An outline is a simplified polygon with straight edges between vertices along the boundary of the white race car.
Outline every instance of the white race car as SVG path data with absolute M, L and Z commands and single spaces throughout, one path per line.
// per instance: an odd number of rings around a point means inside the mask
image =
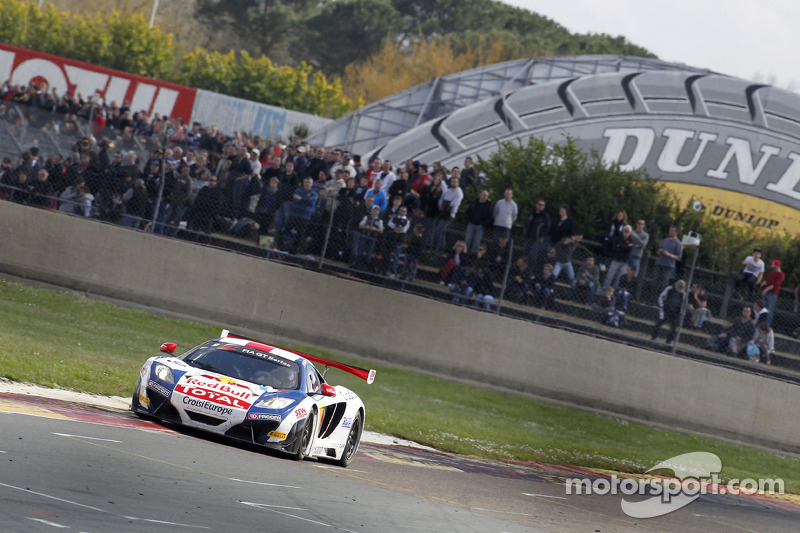
M 298 460 L 308 457 L 326 459 L 345 467 L 351 463 L 358 449 L 365 419 L 365 405 L 354 392 L 342 386 L 331 386 L 324 381 L 329 366 L 340 369 L 373 383 L 376 370 L 367 370 L 230 334 L 226 329 L 219 338 L 208 341 L 179 356 L 163 355 L 149 358 L 143 366 L 132 397 L 131 409 L 138 415 L 188 426 L 239 440 L 263 445 L 290 453 Z M 172 354 L 178 346 L 172 342 L 161 345 L 161 352 Z M 312 362 L 326 366 L 321 375 Z

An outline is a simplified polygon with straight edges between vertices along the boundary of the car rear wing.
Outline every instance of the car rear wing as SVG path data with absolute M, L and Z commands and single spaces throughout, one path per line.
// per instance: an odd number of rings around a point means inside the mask
M 273 347 L 277 347 L 283 350 L 293 353 L 311 361 L 320 364 L 325 365 L 326 368 L 331 367 L 339 369 L 365 380 L 368 384 L 372 384 L 376 375 L 376 370 L 372 369 L 368 370 L 317 356 L 278 346 L 258 340 L 243 336 L 234 334 L 227 330 L 223 330 L 221 336 L 222 337 L 234 338 L 238 339 L 247 340 Z M 322 373 L 324 378 L 325 372 Z

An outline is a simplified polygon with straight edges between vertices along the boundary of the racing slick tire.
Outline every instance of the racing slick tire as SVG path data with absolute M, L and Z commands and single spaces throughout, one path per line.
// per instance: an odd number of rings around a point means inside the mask
M 308 418 L 306 424 L 297 437 L 297 442 L 295 451 L 292 454 L 292 458 L 298 461 L 302 460 L 309 454 L 313 440 L 314 431 L 316 424 L 316 412 L 313 412 Z
M 335 461 L 336 464 L 342 467 L 347 467 L 352 463 L 359 446 L 363 429 L 362 416 L 360 412 L 354 417 L 341 458 Z

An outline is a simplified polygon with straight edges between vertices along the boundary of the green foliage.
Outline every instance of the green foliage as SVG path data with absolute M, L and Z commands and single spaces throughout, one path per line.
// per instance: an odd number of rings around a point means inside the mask
M 0 0 L 0 41 L 9 44 L 51 52 L 64 46 L 68 41 L 67 36 L 57 31 L 53 31 L 52 28 L 59 28 L 65 24 L 66 15 L 55 10 L 51 4 L 44 5 L 40 11 L 35 3 L 21 2 L 17 0 Z
M 64 50 L 57 54 L 66 57 L 101 66 L 106 66 L 102 62 L 106 56 L 110 43 L 110 34 L 100 30 L 101 26 L 96 16 L 91 16 L 86 18 L 78 17 L 72 17 L 68 26 L 69 30 L 64 33 L 69 34 L 69 44 Z
M 301 139 L 307 138 L 310 134 L 310 129 L 308 125 L 304 123 L 301 123 L 293 127 L 293 133 L 294 137 Z
M 106 24 L 106 29 L 110 40 L 106 55 L 101 60 L 105 66 L 131 73 L 152 77 L 158 79 L 166 79 L 173 77 L 175 52 L 172 35 L 158 30 L 151 29 L 148 22 L 142 14 L 135 14 L 122 18 L 116 11 Z
M 543 16 L 525 9 L 490 0 L 440 0 L 433 2 L 421 0 L 393 0 L 392 4 L 403 19 L 402 31 L 396 42 L 412 41 L 419 33 L 428 38 L 446 35 L 454 39 L 454 45 L 464 38 L 471 39 L 470 33 L 502 35 L 509 50 L 516 51 L 505 60 L 523 57 L 541 55 L 606 54 L 635 55 L 645 57 L 655 57 L 649 50 L 631 44 L 622 36 L 613 37 L 605 34 L 572 34 L 565 28 Z
M 306 31 L 309 19 L 330 3 L 330 0 L 260 0 L 256 3 L 252 0 L 197 0 L 195 16 L 209 34 L 215 36 L 216 48 L 222 51 L 232 49 L 247 50 L 257 56 L 266 55 L 273 61 L 285 63 L 296 63 L 301 56 L 296 55 L 296 47 L 307 40 Z
M 69 16 L 65 13 L 57 11 L 52 4 L 43 4 L 42 9 L 38 9 L 36 4 L 11 0 L 0 0 L 0 41 L 13 45 L 36 50 L 128 72 L 158 78 L 168 78 L 174 69 L 172 64 L 176 53 L 171 36 L 149 26 L 143 15 L 137 14 L 121 16 L 117 11 L 108 16 L 90 14 L 85 16 L 77 15 Z
M 267 56 L 253 57 L 244 50 L 237 54 L 232 51 L 225 54 L 198 48 L 184 56 L 176 82 L 265 104 L 327 117 L 339 117 L 352 110 L 353 104 L 344 94 L 339 80 L 329 81 L 322 72 L 313 70 L 311 66 L 302 61 L 297 67 L 275 65 Z
M 322 72 L 314 72 L 310 65 L 302 62 L 298 67 L 278 66 L 265 56 L 255 58 L 246 52 L 223 54 L 199 48 L 184 56 L 178 83 L 197 87 L 245 99 L 322 116 L 338 117 L 350 111 L 353 105 L 344 95 L 339 80 L 329 82 Z
M 226 93 L 230 86 L 236 67 L 236 57 L 233 50 L 226 54 L 222 54 L 218 52 L 209 52 L 201 47 L 183 56 L 177 83 L 195 87 L 202 87 L 207 90 L 220 93 Z
M 486 173 L 492 198 L 501 198 L 505 189 L 511 188 L 520 210 L 519 222 L 524 222 L 532 211 L 538 199 L 545 198 L 552 221 L 557 219 L 559 205 L 566 204 L 570 209 L 570 215 L 576 228 L 590 240 L 601 241 L 609 221 L 621 208 L 628 212 L 629 219 L 645 218 L 651 228 L 668 227 L 676 211 L 676 200 L 663 183 L 640 172 L 621 171 L 618 165 L 604 165 L 596 154 L 583 154 L 571 138 L 565 138 L 564 142 L 552 145 L 539 138 L 531 137 L 526 144 L 519 140 L 499 143 L 498 150 L 487 159 L 479 159 L 478 167 Z
M 385 39 L 395 37 L 400 18 L 398 13 L 388 2 L 379 0 L 349 0 L 327 3 L 317 15 L 311 18 L 306 26 L 309 35 L 304 41 L 307 57 L 312 58 L 313 62 L 327 73 L 344 73 L 346 65 L 356 62 L 364 61 L 379 52 Z
M 450 40 L 456 54 L 485 49 L 490 46 L 501 53 L 499 58 L 491 53 L 491 61 L 496 62 L 529 56 L 589 53 L 631 55 L 654 57 L 648 50 L 631 44 L 623 37 L 598 34 L 571 34 L 567 29 L 539 14 L 492 0 L 348 0 L 299 1 L 265 0 L 256 3 L 250 0 L 198 0 L 196 17 L 214 37 L 208 47 L 224 52 L 232 48 L 245 49 L 256 55 L 266 54 L 271 60 L 297 65 L 303 60 L 319 68 L 328 75 L 344 76 L 346 66 L 365 61 L 379 53 L 383 42 L 387 40 L 406 50 L 419 40 L 434 40 L 444 37 Z

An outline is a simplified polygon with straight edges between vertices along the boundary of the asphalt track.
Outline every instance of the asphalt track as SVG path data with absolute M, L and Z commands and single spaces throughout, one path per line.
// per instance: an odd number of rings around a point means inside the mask
M 467 458 L 404 446 L 363 443 L 353 465 L 346 469 L 314 461 L 295 462 L 280 454 L 142 420 L 127 412 L 14 393 L 0 393 L 0 529 L 4 533 L 72 531 L 89 533 L 110 532 L 212 531 L 297 532 L 337 531 L 356 532 L 553 532 L 699 531 L 794 532 L 800 530 L 800 504 L 761 496 L 704 495 L 680 510 L 655 518 L 633 519 L 621 511 L 622 495 L 566 495 L 564 481 L 567 477 L 607 478 L 610 473 L 539 464 L 516 464 Z

